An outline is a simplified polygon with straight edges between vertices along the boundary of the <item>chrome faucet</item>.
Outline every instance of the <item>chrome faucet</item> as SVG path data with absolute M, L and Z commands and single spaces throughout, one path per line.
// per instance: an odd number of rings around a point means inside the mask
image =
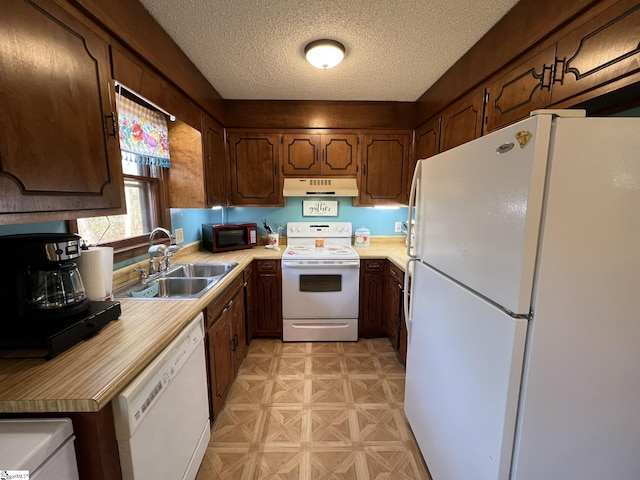
M 169 230 L 161 227 L 156 227 L 151 233 L 149 239 L 149 247 L 148 251 L 149 255 L 149 276 L 158 273 L 158 270 L 154 261 L 154 258 L 161 257 L 159 264 L 159 271 L 161 272 L 169 269 L 171 257 L 180 247 L 176 245 L 175 239 L 172 235 Z M 163 244 L 159 245 L 153 245 L 153 240 L 158 232 L 164 233 L 170 241 L 170 245 L 168 247 Z M 162 265 L 163 261 L 165 265 L 163 269 Z

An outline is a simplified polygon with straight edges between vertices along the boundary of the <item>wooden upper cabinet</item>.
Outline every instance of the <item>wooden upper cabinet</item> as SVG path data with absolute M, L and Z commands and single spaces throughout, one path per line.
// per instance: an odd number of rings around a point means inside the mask
M 322 175 L 336 175 L 355 176 L 357 172 L 357 156 L 358 136 L 354 133 L 334 133 L 330 134 L 323 134 L 321 138 L 321 149 Z
M 362 167 L 359 188 L 359 205 L 406 204 L 408 188 L 412 133 L 407 132 L 366 133 L 362 137 Z
M 557 62 L 552 95 L 553 103 L 558 102 L 595 88 L 615 81 L 617 85 L 606 88 L 612 90 L 640 80 L 640 5 L 637 0 L 622 0 L 609 7 L 600 14 L 577 28 L 557 43 Z
M 285 176 L 299 176 L 320 175 L 321 171 L 321 160 L 320 156 L 321 148 L 320 135 L 309 133 L 284 133 L 281 138 L 282 148 L 283 164 L 282 171 Z
M 224 128 L 216 122 L 206 117 L 203 120 L 203 150 L 205 169 L 205 179 L 207 203 L 210 206 L 228 204 L 227 193 L 228 178 L 227 165 L 225 153 Z
M 547 107 L 551 102 L 551 88 L 553 80 L 553 72 L 555 60 L 556 46 L 552 45 L 533 57 L 517 65 L 497 80 L 489 85 L 487 89 L 487 96 L 485 133 L 498 129 L 526 117 L 533 110 Z
M 97 214 L 123 213 L 125 206 L 114 99 L 115 93 L 110 77 L 109 38 L 49 0 L 26 1 L 20 0 L 3 1 L 0 26 L 3 36 L 0 48 L 0 106 L 0 223 L 17 223 L 32 219 L 75 218 Z
M 170 145 L 171 168 L 166 171 L 169 197 L 169 206 L 173 208 L 206 208 L 206 195 L 203 177 L 202 136 L 201 132 L 193 128 L 185 122 L 177 119 L 168 123 L 168 133 Z
M 283 206 L 282 183 L 279 171 L 279 135 L 274 133 L 243 133 L 229 130 L 227 140 L 230 169 L 230 204 L 235 205 L 274 206 Z
M 443 112 L 442 117 L 440 144 L 440 151 L 445 151 L 472 140 L 481 136 L 482 132 L 484 97 L 484 91 L 478 91 L 464 97 L 453 104 Z
M 282 171 L 285 176 L 355 176 L 357 172 L 357 157 L 358 135 L 354 133 L 293 133 L 287 132 L 282 134 L 282 146 L 283 166 Z

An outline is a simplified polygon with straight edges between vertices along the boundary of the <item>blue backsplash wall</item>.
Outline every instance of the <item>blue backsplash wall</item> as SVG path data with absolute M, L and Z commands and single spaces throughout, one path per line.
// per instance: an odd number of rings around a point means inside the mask
M 364 226 L 370 230 L 372 236 L 384 236 L 403 235 L 393 231 L 395 222 L 404 222 L 407 218 L 407 207 L 388 209 L 360 207 L 353 207 L 351 198 L 328 198 L 324 200 L 338 200 L 338 217 L 303 217 L 302 212 L 302 200 L 312 200 L 307 198 L 289 197 L 286 202 L 286 206 L 270 208 L 260 207 L 228 207 L 224 209 L 225 223 L 257 223 L 259 228 L 259 235 L 266 235 L 266 231 L 262 225 L 262 220 L 266 219 L 272 228 L 276 229 L 279 225 L 283 225 L 282 235 L 288 222 L 297 221 L 332 221 L 351 222 L 354 229 Z M 199 209 L 171 209 L 172 229 L 184 228 L 185 243 L 190 243 L 201 239 L 201 224 L 206 223 L 222 223 L 223 210 Z M 314 198 L 313 200 L 322 200 L 322 198 Z

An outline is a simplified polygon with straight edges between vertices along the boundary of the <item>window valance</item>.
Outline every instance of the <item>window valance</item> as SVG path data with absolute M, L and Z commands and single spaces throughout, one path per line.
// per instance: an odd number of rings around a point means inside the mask
M 143 164 L 169 168 L 170 164 L 168 129 L 166 118 L 162 113 L 154 111 L 136 103 L 121 95 L 117 95 L 116 101 L 117 103 L 120 147 L 123 153 L 123 160 L 132 161 Z M 124 155 L 125 151 L 133 155 Z

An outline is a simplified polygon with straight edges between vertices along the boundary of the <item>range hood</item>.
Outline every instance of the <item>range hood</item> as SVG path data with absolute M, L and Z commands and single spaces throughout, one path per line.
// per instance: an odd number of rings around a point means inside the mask
M 358 197 L 358 192 L 357 183 L 355 178 L 284 178 L 283 196 L 288 197 L 325 196 L 342 197 Z

